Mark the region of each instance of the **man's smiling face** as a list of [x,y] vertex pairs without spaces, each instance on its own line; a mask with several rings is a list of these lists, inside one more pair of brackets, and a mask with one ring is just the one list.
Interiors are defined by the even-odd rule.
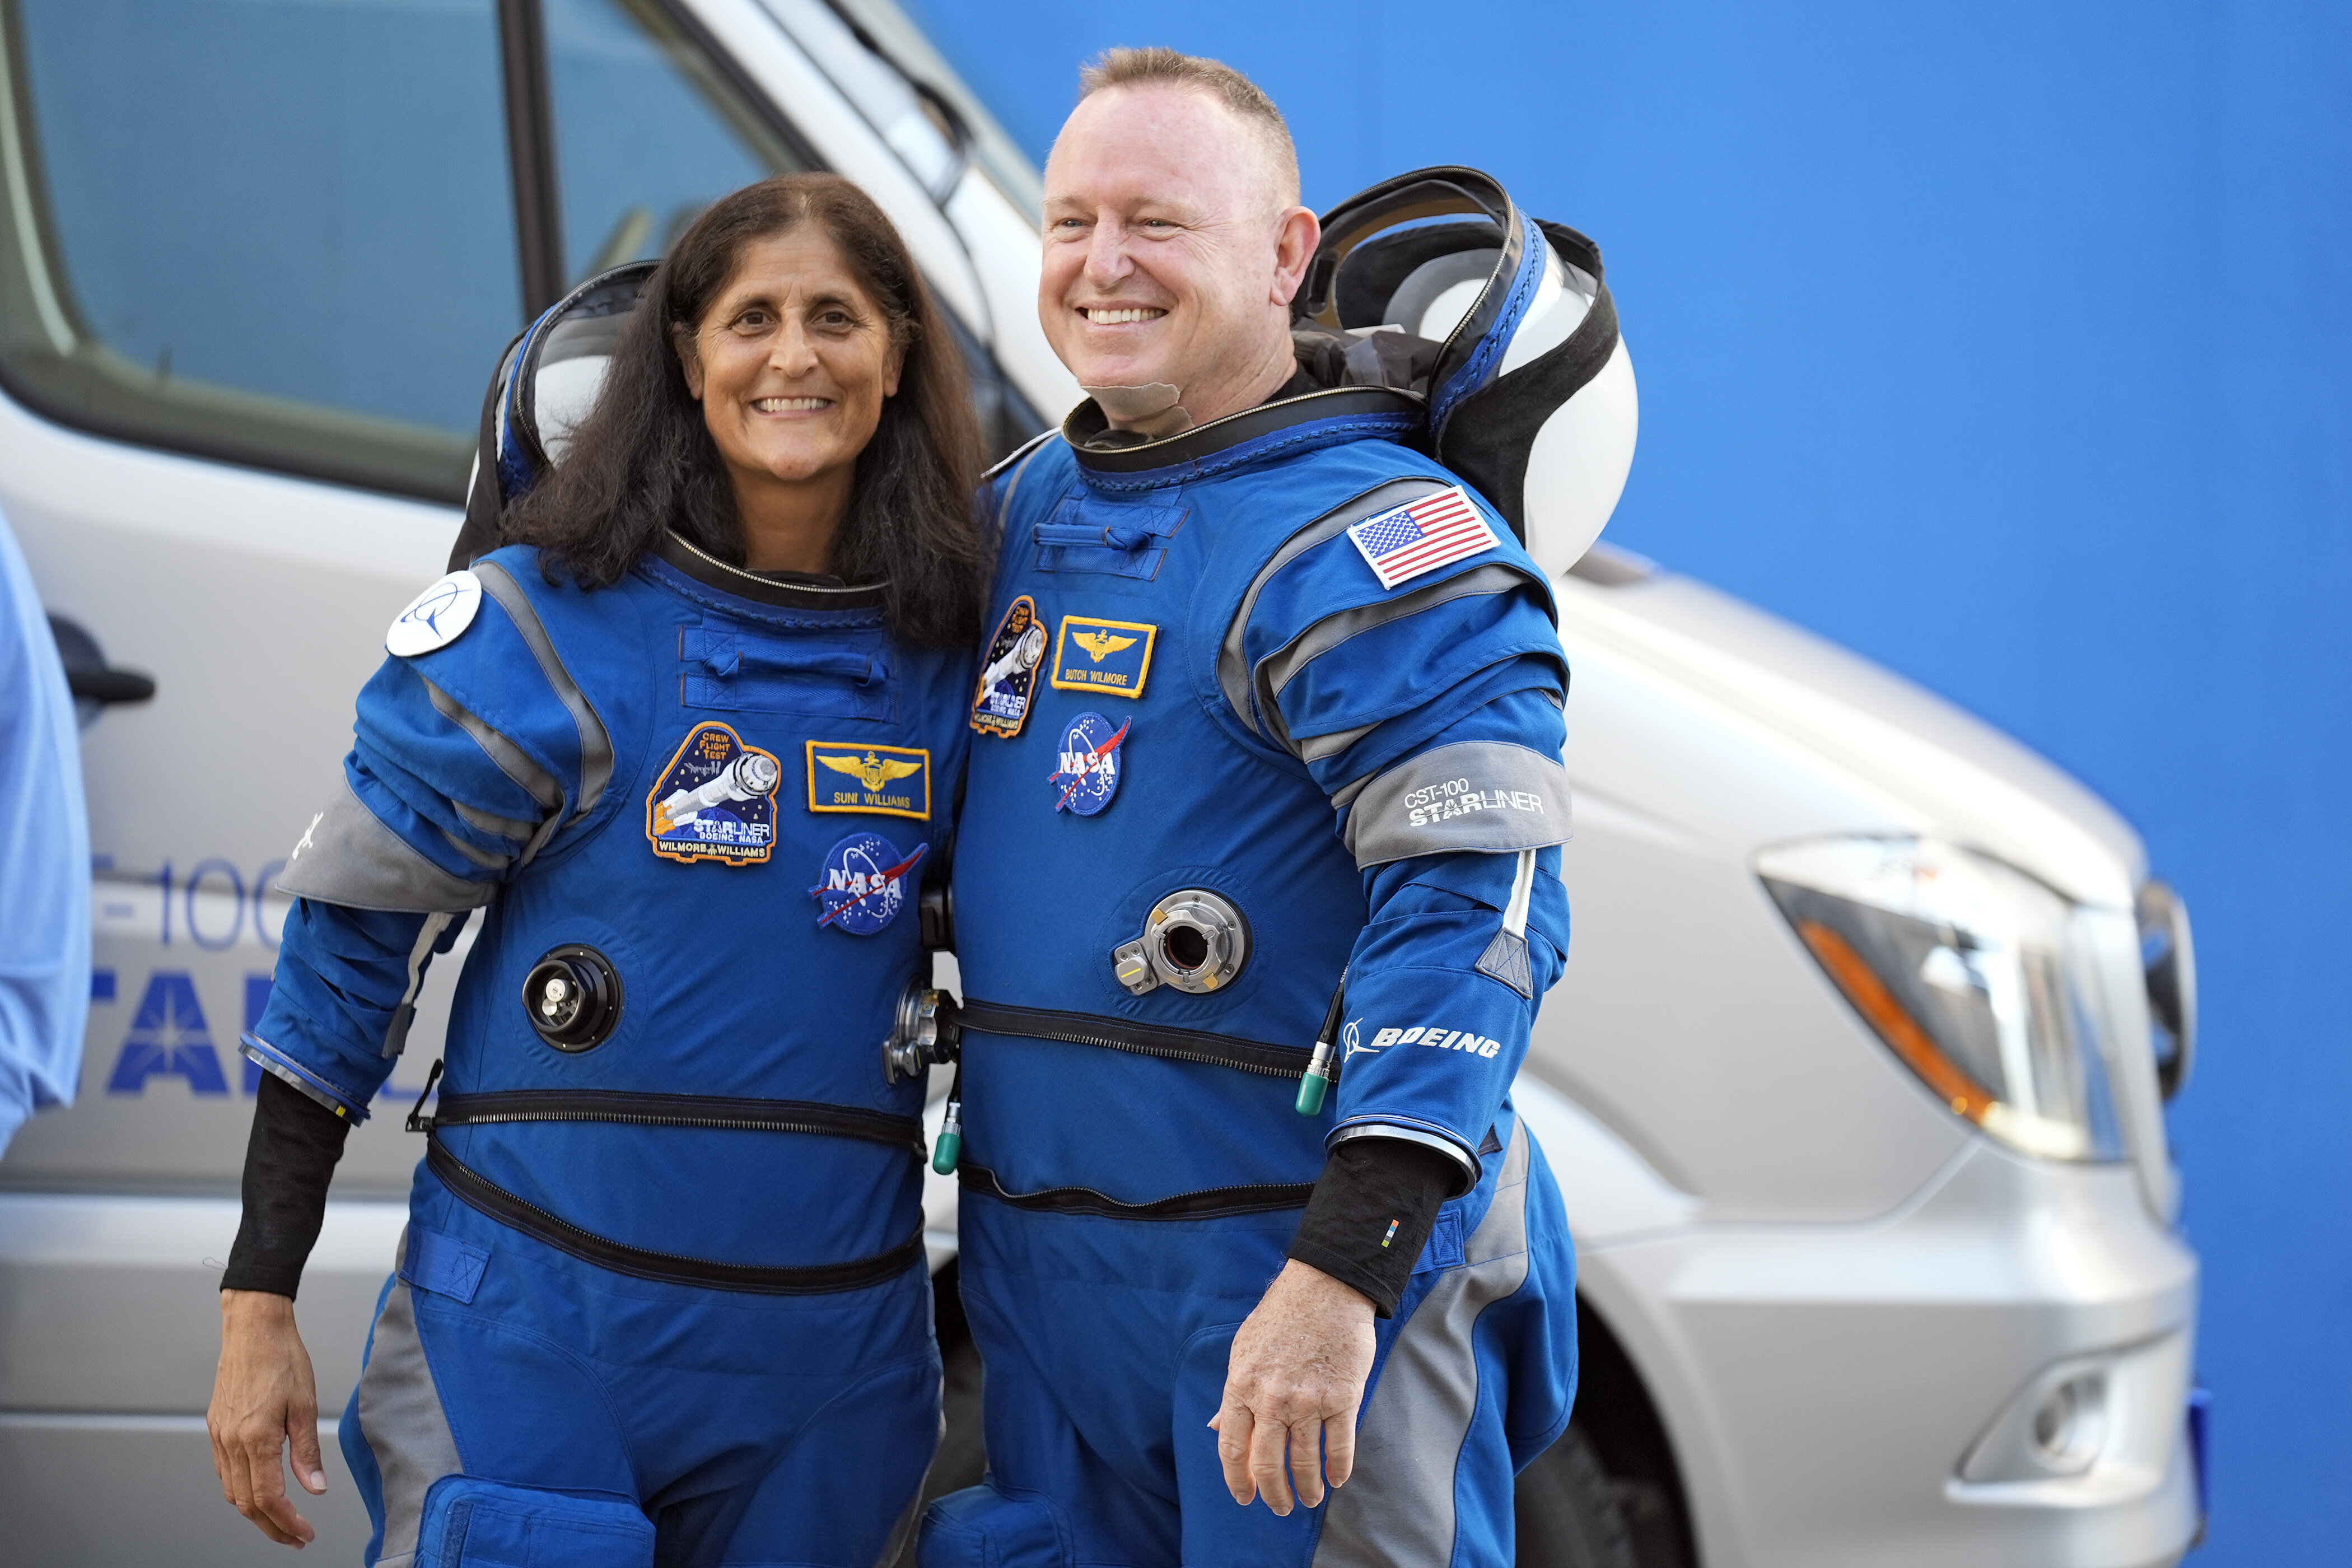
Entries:
[[1106,88],[1083,100],[1055,142],[1045,169],[1045,250],[1039,309],[1047,340],[1083,386],[1174,385],[1194,419],[1204,422],[1258,401],[1291,373],[1287,308],[1315,245],[1314,219],[1286,192],[1263,137],[1208,93],[1174,85]]

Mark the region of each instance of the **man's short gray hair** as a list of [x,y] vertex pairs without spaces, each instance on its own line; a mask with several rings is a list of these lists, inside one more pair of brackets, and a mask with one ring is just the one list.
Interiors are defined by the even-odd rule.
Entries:
[[1300,182],[1295,144],[1284,116],[1268,95],[1244,74],[1223,62],[1162,47],[1113,47],[1080,69],[1081,100],[1108,88],[1166,85],[1208,92],[1259,137],[1274,159],[1282,205],[1296,205],[1299,199]]

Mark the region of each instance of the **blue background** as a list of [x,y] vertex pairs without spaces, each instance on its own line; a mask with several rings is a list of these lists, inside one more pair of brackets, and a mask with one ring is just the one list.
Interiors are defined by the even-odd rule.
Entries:
[[1164,43],[1228,59],[1273,93],[1297,132],[1308,202],[1322,206],[1405,167],[1458,161],[1495,172],[1531,212],[1582,226],[1602,243],[1642,382],[1643,446],[1610,537],[1833,637],[1987,716],[2078,773],[2127,813],[2196,917],[2205,1033],[2198,1075],[2171,1114],[2192,1237],[2207,1265],[2200,1370],[2216,1394],[2212,1538],[2198,1563],[2279,1568],[2344,1562],[2352,1535],[2352,1142],[2343,1130],[2352,1083],[2345,1016],[2347,711],[2352,266],[2352,7],[2315,4],[1780,4],[1268,5],[1264,0],[1194,0],[1161,20],[1076,0],[910,0],[933,38],[1040,162],[1074,96],[1076,64],[1111,44]]

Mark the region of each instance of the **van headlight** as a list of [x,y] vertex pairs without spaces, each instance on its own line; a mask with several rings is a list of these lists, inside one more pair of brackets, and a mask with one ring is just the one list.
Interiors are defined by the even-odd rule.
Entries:
[[1807,949],[1886,1046],[1952,1110],[2021,1153],[2071,1161],[2114,1160],[2125,1155],[2108,1067],[2125,1019],[2138,1016],[2110,1001],[2117,973],[2138,984],[2138,931],[2133,914],[2077,904],[2020,871],[1978,853],[1928,839],[1844,837],[1776,847],[1759,855],[1758,874]]
[[2194,1061],[2196,1040],[2196,986],[2193,945],[2186,906],[2169,885],[2152,878],[2138,891],[2136,907],[2159,1089],[2163,1099],[2169,1101],[2186,1082]]

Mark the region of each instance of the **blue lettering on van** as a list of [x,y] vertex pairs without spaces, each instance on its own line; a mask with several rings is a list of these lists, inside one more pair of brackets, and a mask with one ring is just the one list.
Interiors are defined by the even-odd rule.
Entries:
[[156,971],[150,979],[108,1086],[108,1093],[142,1094],[149,1079],[159,1074],[185,1078],[194,1094],[224,1095],[230,1092],[191,975],[184,972]]

